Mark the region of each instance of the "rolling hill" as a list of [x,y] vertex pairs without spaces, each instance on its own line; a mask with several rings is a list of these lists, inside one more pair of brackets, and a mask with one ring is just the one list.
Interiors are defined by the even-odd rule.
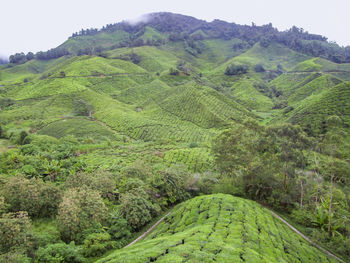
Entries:
[[[40,180],[62,195],[71,190],[70,178],[78,175],[85,190],[94,191],[90,196],[104,199],[98,204],[105,205],[108,219],[95,224],[96,229],[85,229],[74,239],[65,239],[59,235],[47,241],[36,237],[35,249],[62,242],[75,241],[79,252],[89,241],[90,237],[117,228],[130,233],[122,237],[109,236],[108,246],[89,258],[100,263],[131,262],[335,262],[296,234],[270,214],[268,210],[252,201],[224,194],[202,195],[216,193],[230,193],[258,200],[258,196],[267,196],[265,202],[289,215],[303,225],[313,238],[332,243],[332,249],[346,259],[350,253],[348,245],[349,221],[348,212],[350,204],[348,157],[350,150],[347,144],[350,133],[350,50],[329,42],[322,36],[311,34],[295,27],[281,33],[270,25],[258,26],[239,25],[218,20],[207,22],[191,17],[168,13],[149,14],[147,21],[132,25],[125,21],[75,33],[61,45],[46,52],[39,52],[31,59],[21,59],[0,67],[0,202],[4,184],[13,176],[22,176],[27,180]],[[316,152],[311,144],[326,137],[327,132],[326,121],[332,115],[339,115],[344,152],[332,157],[325,152]],[[232,148],[245,158],[237,171],[220,169],[213,145],[221,134],[230,135],[227,145],[235,145],[224,152],[229,160],[228,165],[235,164]],[[111,248],[120,247],[158,214],[176,204],[169,217],[142,241],[130,247],[107,252]],[[138,210],[133,215],[146,211],[145,221],[136,226],[126,221],[126,216],[120,212],[128,196]],[[50,218],[32,218],[39,229],[51,228],[54,233],[59,232],[57,205]],[[336,217],[333,233],[327,226],[335,213],[331,213],[330,196],[334,192]],[[265,171],[266,160],[273,160],[268,165],[272,167],[265,179],[258,176]],[[336,180],[327,168],[336,166]],[[242,136],[237,140],[228,130],[235,131]],[[277,133],[266,135],[270,127]],[[243,147],[250,143],[255,144],[247,150]],[[254,153],[260,151],[262,156],[255,157]],[[284,155],[289,149],[294,154]],[[247,172],[256,174],[244,177]],[[246,189],[239,184],[247,183]],[[183,201],[197,195],[202,196]]]
[[98,261],[97,263],[140,262],[270,262],[338,262],[323,254],[300,237],[290,229],[272,216],[268,210],[251,201],[228,195],[218,194],[193,198],[179,205],[172,209],[171,214],[144,239],[140,242],[130,247],[121,249]]

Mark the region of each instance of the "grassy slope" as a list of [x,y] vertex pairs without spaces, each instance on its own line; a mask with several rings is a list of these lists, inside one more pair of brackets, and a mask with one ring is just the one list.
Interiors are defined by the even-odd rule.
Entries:
[[128,248],[121,249],[98,261],[98,263],[137,262],[147,262],[151,261],[162,262],[240,262],[244,261],[250,262],[335,262],[317,249],[311,246],[304,240],[286,226],[276,219],[264,208],[254,202],[228,195],[219,194],[194,198],[177,206],[172,210],[172,214],[163,222],[144,240]]
[[[185,162],[192,170],[208,168],[212,161],[209,157],[208,146],[213,138],[222,129],[249,116],[255,116],[250,111],[256,112],[264,122],[270,121],[281,122],[287,121],[303,124],[313,119],[309,117],[307,104],[314,105],[315,95],[322,94],[341,81],[331,75],[311,72],[303,73],[286,72],[270,82],[265,78],[265,73],[255,73],[252,68],[257,63],[262,63],[266,69],[275,69],[279,63],[287,70],[291,70],[302,61],[310,61],[305,57],[274,43],[267,48],[256,45],[244,53],[234,52],[232,46],[237,40],[210,39],[199,41],[203,53],[193,56],[185,51],[183,42],[172,42],[158,47],[148,46],[115,49],[107,52],[107,58],[90,56],[63,58],[46,62],[34,60],[24,64],[1,70],[1,75],[4,80],[0,83],[0,96],[15,99],[15,105],[0,110],[0,123],[10,130],[26,128],[59,138],[73,132],[80,137],[91,137],[91,131],[99,131],[102,135],[94,139],[111,138],[110,133],[128,138],[172,146],[162,153],[164,163]],[[256,84],[267,85],[283,92],[283,96],[295,110],[283,115],[283,110],[272,110],[273,100],[256,89]],[[66,118],[74,116],[73,102],[78,99],[83,99],[93,107],[96,123],[86,120]],[[223,73],[227,65],[234,62],[248,63],[251,68],[246,76],[225,76]],[[190,76],[169,76],[169,68],[175,68],[179,60],[185,60],[195,73]],[[138,65],[117,58],[133,52],[140,56],[141,60]],[[330,62],[319,59],[312,59],[313,63],[322,64],[325,69],[335,66]],[[157,37],[158,32],[147,29],[145,34],[150,37]],[[188,145],[192,142],[197,142],[201,148],[189,149]],[[327,108],[330,103],[325,103],[321,116],[328,112]],[[23,79],[30,74],[29,82],[24,83]],[[60,77],[61,71],[65,72],[66,78]],[[67,127],[67,123],[72,123],[72,130]],[[343,71],[347,65],[339,66]],[[198,77],[200,71],[203,75],[202,79]],[[77,130],[79,125],[85,128]],[[154,158],[152,154],[146,158]],[[47,78],[41,78],[43,73]]]
[[345,125],[349,128],[350,122],[350,118],[349,114],[350,110],[350,83],[346,82],[330,88],[320,93],[310,96],[305,103],[301,104],[293,111],[288,115],[288,120],[293,123],[297,123],[305,127],[308,124],[312,124],[316,132],[319,132],[321,129],[322,121],[326,120],[328,116],[335,115],[340,116],[343,120]]
[[124,40],[126,40],[130,38],[129,33],[126,32],[122,30],[118,30],[116,31],[111,33],[101,32],[95,35],[91,36],[80,36],[72,38],[71,38],[66,41],[61,45],[58,47],[66,48],[68,51],[76,53],[78,50],[83,49],[87,47],[95,47],[99,46],[107,48],[112,46]]
[[237,63],[246,64],[252,67],[257,64],[262,64],[266,70],[271,70],[275,69],[278,64],[282,65],[285,69],[289,69],[302,61],[306,60],[308,57],[295,52],[281,45],[274,43],[270,44],[267,48],[262,47],[261,45],[257,43],[250,49],[244,53],[227,61],[217,68],[215,69],[214,74],[224,74],[226,67],[233,63]]

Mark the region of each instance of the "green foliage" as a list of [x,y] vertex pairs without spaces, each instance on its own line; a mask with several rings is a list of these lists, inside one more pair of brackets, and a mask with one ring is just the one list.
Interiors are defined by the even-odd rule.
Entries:
[[143,262],[147,261],[178,262],[189,259],[194,262],[222,262],[239,261],[243,259],[248,262],[279,262],[283,260],[287,262],[292,261],[297,258],[304,262],[337,262],[309,244],[281,222],[273,217],[266,209],[251,201],[228,195],[218,194],[197,197],[176,206],[161,224],[143,240],[131,247],[118,250],[98,261],[107,263],[126,262]]
[[30,257],[29,257],[20,251],[15,251],[13,252],[9,252],[4,254],[0,254],[0,263],[10,263],[8,262],[15,263],[30,263],[32,262]]
[[116,185],[114,176],[111,174],[107,172],[101,171],[97,171],[89,174],[81,172],[78,172],[69,176],[65,182],[65,186],[68,188],[77,188],[85,186],[90,189],[98,191],[105,197],[111,196],[115,190]]
[[48,182],[44,182],[40,179],[27,179],[21,176],[14,176],[7,179],[5,183],[1,188],[1,194],[5,197],[5,201],[9,206],[9,211],[13,212],[26,211],[30,216],[35,217],[51,217],[56,215],[57,211],[61,198],[61,191],[58,187],[53,184]]
[[225,71],[225,75],[237,75],[246,74],[248,72],[249,68],[247,65],[231,64],[233,65],[228,66]]
[[255,72],[260,72],[258,73],[265,72],[265,69],[263,65],[261,64],[256,64],[254,67]]
[[121,205],[121,212],[123,216],[124,216],[128,223],[132,228],[137,230],[149,222],[152,218],[154,216],[159,212],[159,208],[151,202],[147,193],[143,189],[139,188],[135,188],[132,192],[129,192],[122,194],[120,199]]
[[107,233],[110,235],[112,240],[115,241],[115,247],[120,248],[126,245],[129,240],[131,236],[131,229],[127,222],[122,216],[119,212],[111,212],[108,216],[106,220],[107,229]]
[[94,233],[89,235],[84,239],[83,246],[84,255],[87,257],[95,257],[103,255],[106,251],[114,247],[114,243],[115,242],[111,241],[111,236],[107,233]]
[[186,171],[181,167],[171,167],[163,172],[155,173],[150,184],[157,190],[158,198],[162,199],[161,203],[165,205],[172,204],[176,202],[185,200],[187,196],[185,184],[189,177]]
[[83,231],[95,226],[103,221],[105,217],[107,210],[103,201],[100,195],[97,191],[89,189],[85,187],[79,188],[73,188],[66,190],[63,196],[61,204],[60,203],[57,217],[59,229],[61,233],[62,238],[69,241],[74,240],[81,241]]
[[[32,245],[32,228],[30,220],[26,212],[21,211],[16,213],[8,213],[1,215],[0,220],[0,250],[1,254],[10,252],[14,250],[29,250]],[[16,255],[9,254],[4,258],[9,257],[17,258]]]
[[74,113],[78,116],[89,116],[91,113],[92,109],[93,109],[91,105],[88,105],[88,103],[82,99],[77,99],[79,100],[74,101],[73,107]]
[[62,243],[50,244],[45,247],[42,247],[38,249],[36,256],[37,260],[37,262],[42,263],[82,263],[86,262],[85,258],[83,257],[81,249],[76,246],[74,242],[72,242],[69,244]]
[[171,68],[170,67],[169,74],[174,76],[178,76],[180,73],[177,69]]
[[[152,19],[136,26],[121,23],[98,29],[81,30],[57,48],[44,52],[21,54],[12,57],[17,63],[0,67],[0,127],[4,138],[0,140],[0,162],[1,186],[0,213],[27,211],[34,220],[33,248],[29,251],[15,248],[4,256],[10,263],[23,255],[36,255],[35,250],[60,241],[60,234],[65,241],[75,240],[81,245],[85,239],[86,255],[102,254],[112,246],[120,248],[126,245],[134,232],[152,220],[159,212],[194,195],[217,193],[227,193],[257,200],[280,210],[307,229],[310,234],[345,257],[349,256],[348,239],[350,229],[349,218],[348,185],[350,181],[348,158],[349,149],[348,86],[350,64],[333,63],[325,58],[338,62],[348,60],[350,51],[327,42],[320,36],[309,34],[296,27],[281,33],[271,26],[243,26],[217,21],[210,23],[179,15],[163,13],[152,15]],[[229,215],[221,217],[225,222],[236,221],[235,227],[246,226],[236,233],[232,228],[226,237],[221,233],[226,229],[214,218],[220,204],[211,200],[206,209],[183,209],[184,217],[170,230],[172,234],[142,250],[153,254],[143,258],[137,255],[131,260],[176,262],[181,261],[222,261],[274,262],[274,258],[291,263],[297,258],[307,261],[323,262],[300,248],[297,255],[289,251],[291,246],[285,239],[270,241],[282,231],[274,229],[266,231],[271,238],[262,237],[263,233],[242,232],[260,223],[260,215],[234,218]],[[204,235],[194,234],[193,247],[187,247],[187,233],[179,235],[193,221],[206,231]],[[339,133],[328,120],[332,114],[341,117]],[[217,223],[218,231],[211,231],[205,220]],[[261,256],[261,241],[269,256]],[[250,243],[249,238],[257,236],[262,238]],[[177,238],[175,243],[158,247]],[[302,131],[314,137],[310,141]],[[228,250],[225,241],[234,246]],[[300,128],[289,124],[300,124]],[[65,194],[62,202],[61,191]]]

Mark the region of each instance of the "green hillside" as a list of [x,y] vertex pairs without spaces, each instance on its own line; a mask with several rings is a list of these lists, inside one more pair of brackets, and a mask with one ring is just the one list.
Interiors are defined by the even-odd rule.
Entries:
[[217,194],[194,198],[179,205],[171,210],[171,214],[144,239],[131,247],[118,250],[97,262],[102,263],[133,262],[181,262],[185,261],[192,262],[264,262],[335,262],[317,249],[313,247],[273,216],[264,208],[253,202],[228,195]]
[[[0,65],[0,231],[9,235],[0,235],[0,262],[67,262],[72,263],[107,262],[334,262],[320,251],[310,245],[269,213],[259,202],[280,213],[312,240],[346,260],[350,258],[350,163],[350,54],[348,49],[329,42],[322,36],[311,34],[295,27],[282,33],[270,25],[248,26],[216,20],[209,22],[171,13],[153,13],[143,22],[133,25],[126,21],[107,25],[101,29],[88,29],[75,33],[59,47],[35,54],[14,54],[7,65]],[[169,208],[172,214],[143,240],[129,248],[123,248]]]

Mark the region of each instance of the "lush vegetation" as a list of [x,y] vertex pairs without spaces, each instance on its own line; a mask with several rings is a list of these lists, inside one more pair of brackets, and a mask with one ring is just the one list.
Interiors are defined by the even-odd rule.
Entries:
[[[173,208],[172,215],[143,242],[131,248],[119,250],[173,206],[198,195],[223,193],[254,200],[280,213],[313,240],[345,259],[350,258],[350,191],[349,156],[350,64],[333,63],[348,61],[347,50],[327,42],[325,38],[295,28],[280,33],[271,26],[241,26],[216,20],[210,23],[179,15],[161,13],[151,15],[152,19],[134,26],[124,22],[105,26],[102,30],[89,29],[76,33],[62,45],[47,52],[13,55],[10,64],[0,66],[0,262],[92,262],[116,249],[106,260],[113,262],[121,258],[131,261],[137,256],[144,261],[159,260],[228,261],[228,253],[234,258],[254,262],[258,258],[265,262],[278,261],[276,254],[288,262],[324,261],[326,257],[293,234],[254,202],[223,195],[196,198]],[[233,235],[225,235],[229,222]],[[265,248],[259,245],[260,240],[267,244]],[[184,253],[177,253],[178,249],[185,249]]]
[[307,243],[287,227],[277,220],[265,209],[254,202],[229,195],[218,194],[197,197],[181,204],[172,209],[171,213],[161,225],[141,242],[131,247],[119,250],[97,262],[103,263],[122,262],[181,262],[185,261],[196,262],[278,262],[282,261],[289,262],[335,262]]

